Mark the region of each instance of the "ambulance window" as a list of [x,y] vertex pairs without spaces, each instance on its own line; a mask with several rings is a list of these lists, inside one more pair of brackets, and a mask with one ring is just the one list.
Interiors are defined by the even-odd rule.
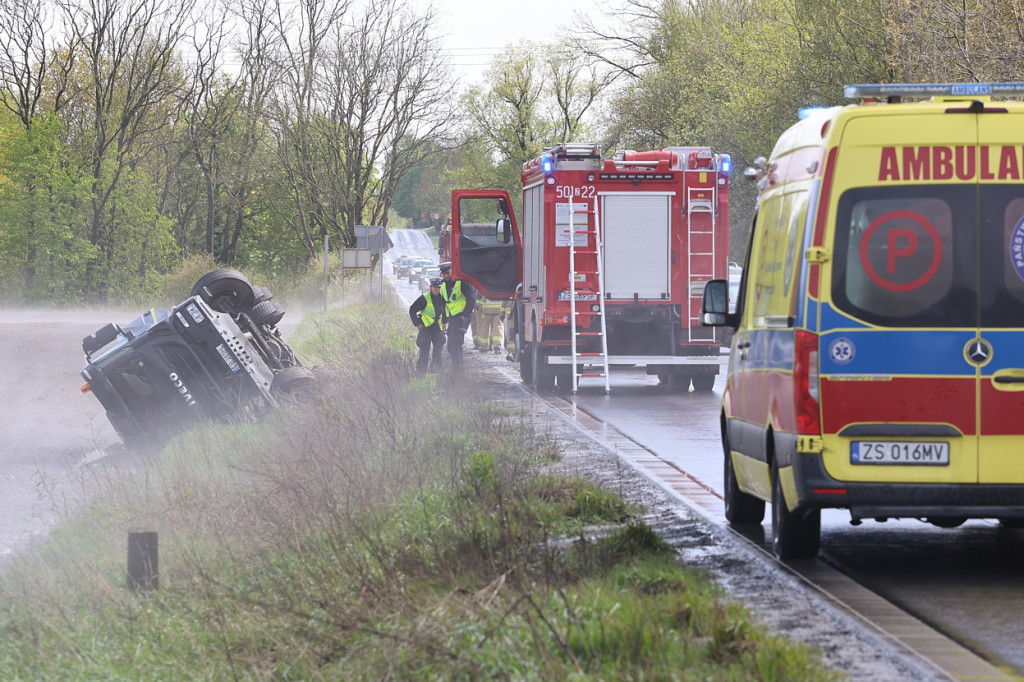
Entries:
[[840,308],[866,321],[888,326],[973,326],[976,322],[974,253],[975,195],[971,186],[916,186],[848,190],[841,198],[836,222],[835,257],[832,286],[833,301]]
[[[981,325],[991,327],[1024,327],[1024,190],[1018,186],[1004,185],[1000,186],[982,185],[980,199],[981,249]],[[985,263],[1002,263],[1001,267],[984,268]]]

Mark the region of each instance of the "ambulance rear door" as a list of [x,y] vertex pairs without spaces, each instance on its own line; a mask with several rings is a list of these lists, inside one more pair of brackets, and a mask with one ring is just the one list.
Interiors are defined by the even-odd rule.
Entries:
[[[979,268],[979,291],[980,327],[978,336],[966,350],[965,355],[978,358],[979,380],[979,450],[978,481],[987,484],[1024,484],[1024,450],[1021,439],[1024,432],[1024,274],[1024,111],[1011,105],[1001,112],[973,114],[978,123],[979,145]],[[1004,103],[990,102],[986,108],[1000,109]]]
[[988,362],[970,353],[978,334],[978,274],[992,264],[979,261],[977,160],[978,116],[946,113],[944,106],[893,105],[854,112],[836,132],[842,139],[824,174],[831,179],[834,234],[825,237],[828,262],[823,268],[822,294],[818,317],[821,424],[824,465],[836,480],[883,484],[966,484],[978,482],[978,367]]
[[452,194],[451,258],[456,279],[466,279],[487,298],[494,300],[511,298],[522,277],[521,239],[508,192],[501,190],[455,190]]

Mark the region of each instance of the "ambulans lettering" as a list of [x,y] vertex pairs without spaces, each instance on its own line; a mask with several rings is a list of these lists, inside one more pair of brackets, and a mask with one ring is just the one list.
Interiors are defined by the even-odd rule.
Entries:
[[882,182],[893,181],[973,181],[1004,180],[1021,181],[1024,167],[1024,147],[1010,146],[994,146],[958,145],[953,146],[883,147],[881,151],[878,180]]

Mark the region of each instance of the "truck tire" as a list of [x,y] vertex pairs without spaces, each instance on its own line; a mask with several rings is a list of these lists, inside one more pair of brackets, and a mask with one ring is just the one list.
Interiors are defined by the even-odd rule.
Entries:
[[689,390],[691,381],[691,377],[690,373],[678,372],[669,375],[669,387],[671,391],[678,393],[687,393]]
[[817,556],[820,546],[820,509],[789,511],[784,498],[777,460],[773,458],[771,469],[772,499],[772,544],[774,554],[781,559],[792,559],[813,558]]
[[258,304],[262,302],[271,300],[273,298],[273,294],[265,287],[258,285],[253,285],[254,295],[255,293],[254,301],[254,305]]
[[532,386],[536,392],[553,392],[555,385],[555,375],[554,368],[546,363],[546,359],[547,353],[542,344],[538,343],[531,344],[532,352],[532,358],[531,363],[533,371]]
[[300,366],[284,367],[275,374],[271,388],[272,393],[279,398],[300,398],[306,395],[315,382],[315,375],[310,369]]
[[524,342],[517,342],[517,355],[520,365],[520,376],[524,384],[528,386],[532,386],[533,377],[532,372],[532,345]]
[[716,375],[712,374],[697,374],[692,377],[693,386],[695,391],[701,391],[705,392],[712,391],[715,383]]
[[253,306],[250,312],[250,316],[255,324],[259,326],[267,325],[272,327],[277,325],[281,320],[285,313],[283,306],[275,301],[265,300]]
[[256,293],[253,287],[246,277],[239,271],[231,269],[219,269],[203,275],[197,282],[191,292],[191,296],[199,296],[216,311],[233,315],[250,310],[256,298]]
[[760,524],[763,520],[765,513],[765,501],[740,490],[735,474],[727,432],[723,429],[722,439],[724,454],[724,499],[726,519],[733,525],[745,525]]

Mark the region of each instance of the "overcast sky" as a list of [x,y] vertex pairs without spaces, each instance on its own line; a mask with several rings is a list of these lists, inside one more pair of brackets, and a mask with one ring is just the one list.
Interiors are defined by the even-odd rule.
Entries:
[[[574,15],[579,12],[596,12],[594,0],[432,0],[441,20],[438,23],[444,44],[450,51],[453,64],[464,80],[479,81],[487,64],[505,46],[523,38],[543,43],[556,42],[561,36],[559,29],[565,30],[571,26]],[[420,0],[425,7],[428,0]]]

